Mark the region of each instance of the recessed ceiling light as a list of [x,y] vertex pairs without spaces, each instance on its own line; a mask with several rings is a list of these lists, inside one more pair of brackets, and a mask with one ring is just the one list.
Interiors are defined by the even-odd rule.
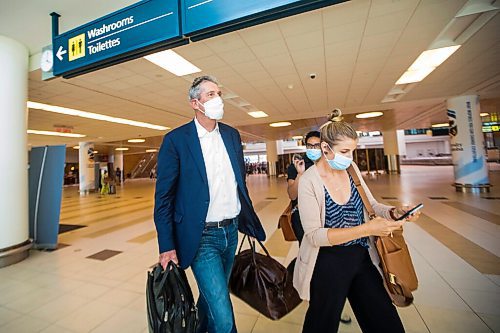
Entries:
[[479,116],[484,117],[489,115],[489,113],[485,112],[484,112],[479,114],[481,115]]
[[356,118],[361,119],[370,118],[379,117],[383,115],[383,112],[377,111],[375,112],[370,112],[358,114],[357,113]]
[[268,116],[265,112],[261,111],[251,111],[253,112],[248,112],[249,115],[255,118],[259,118],[268,117]]
[[437,124],[433,124],[430,126],[434,128],[443,127],[449,127],[449,123],[438,123]]
[[171,128],[168,127],[157,125],[121,118],[113,117],[105,115],[94,113],[73,109],[57,106],[34,102],[28,101],[27,106],[28,108],[37,109],[45,111],[68,115],[97,120],[110,122],[133,126],[147,128],[164,131]]
[[114,149],[117,151],[126,151],[130,149],[126,147],[125,147],[119,147]]
[[77,144],[77,146],[73,146],[72,148],[78,150],[80,148]]
[[303,136],[298,135],[296,136],[292,136],[292,139],[296,140],[300,140],[303,139]]
[[277,123],[273,123],[269,124],[269,126],[274,127],[284,127],[289,126],[292,124],[289,122],[275,122]]
[[98,151],[96,150],[93,151],[94,154],[98,154]]
[[147,149],[146,152],[149,153],[157,152],[159,150],[155,149]]
[[29,134],[42,135],[54,136],[69,137],[78,138],[85,137],[87,136],[83,134],[71,133],[66,133],[49,131],[29,130],[27,130],[28,135]]
[[145,139],[131,139],[127,140],[129,143],[141,143],[145,142]]
[[172,73],[177,76],[182,76],[199,72],[201,72],[201,69],[191,63],[178,54],[171,50],[167,50],[159,52],[144,57],[145,59],[166,70]]
[[454,53],[462,45],[455,45],[446,47],[423,51],[420,55],[401,77],[400,77],[396,83],[397,85],[401,84],[405,84],[419,82],[421,81],[433,71]]

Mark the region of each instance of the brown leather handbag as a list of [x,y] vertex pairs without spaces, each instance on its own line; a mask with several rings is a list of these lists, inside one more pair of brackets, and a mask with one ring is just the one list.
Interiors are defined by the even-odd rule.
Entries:
[[286,241],[295,241],[298,239],[297,238],[292,227],[292,215],[293,211],[292,207],[292,203],[291,201],[282,214],[279,219],[278,228],[281,228],[283,234]]
[[[390,236],[381,236],[375,238],[376,249],[380,259],[380,267],[383,273],[383,278],[385,287],[394,305],[401,307],[405,307],[411,305],[413,301],[412,291],[415,291],[418,287],[418,279],[405,241],[403,235],[403,229],[394,231]],[[370,218],[375,218],[375,213],[368,199],[359,179],[358,175],[351,165],[347,170],[353,179],[355,184],[362,199],[363,203],[369,214]]]
[[267,250],[262,243],[258,241],[266,255],[255,252],[255,242],[249,240],[250,245],[250,249],[241,251],[241,248],[247,236],[245,235],[240,246],[239,250],[234,262],[229,284],[230,291],[260,313],[271,319],[275,320],[279,319],[290,312],[302,302],[297,292],[293,287],[292,276],[288,274],[287,269],[282,265],[270,256]]
[[407,246],[404,239],[402,230],[398,230],[393,232],[391,236],[377,237],[375,243],[380,259],[380,263],[384,276],[385,285],[393,302],[396,306],[403,307],[411,305],[413,301],[412,291],[415,291],[418,287],[418,281],[411,259]]

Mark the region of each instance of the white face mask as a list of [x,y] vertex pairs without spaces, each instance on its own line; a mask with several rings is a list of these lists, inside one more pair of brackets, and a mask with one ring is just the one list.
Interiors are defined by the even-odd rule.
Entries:
[[[224,110],[224,104],[222,98],[218,96],[202,104],[204,108],[205,111],[204,111],[200,109],[201,112],[205,114],[208,118],[215,120],[220,120],[223,118]],[[198,102],[201,104],[199,101]]]

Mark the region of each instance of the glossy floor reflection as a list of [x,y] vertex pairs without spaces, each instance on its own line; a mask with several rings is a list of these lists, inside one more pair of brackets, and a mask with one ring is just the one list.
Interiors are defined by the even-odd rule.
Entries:
[[[97,194],[80,197],[75,187],[64,188],[61,223],[86,226],[60,234],[59,243],[69,245],[52,252],[32,251],[28,259],[15,265],[0,269],[0,332],[146,332],[145,288],[146,270],[157,261],[157,248],[152,218],[154,183],[149,180],[128,181],[116,194],[102,197]],[[500,173],[497,165],[491,165],[490,181],[494,186],[489,194],[464,194],[455,192],[453,186],[453,168],[448,166],[425,167],[421,166],[404,166],[401,175],[369,175],[365,177],[376,198],[380,201],[393,204],[401,202],[424,203],[425,207],[420,222],[406,225],[405,233],[419,278],[419,288],[414,294],[415,304],[399,311],[408,332],[500,332],[500,204]],[[248,181],[254,205],[265,227],[268,237],[267,246],[273,256],[286,265],[297,254],[297,244],[284,241],[280,230],[276,230],[278,218],[288,203],[284,178],[270,178],[259,175],[250,175]],[[271,321],[262,316],[238,299],[233,297],[238,332],[287,333],[301,332],[301,326],[307,306],[305,302],[290,314],[278,321]],[[353,315],[353,324],[340,326],[340,332],[361,332]],[[191,272],[187,271],[196,297],[197,293]]]

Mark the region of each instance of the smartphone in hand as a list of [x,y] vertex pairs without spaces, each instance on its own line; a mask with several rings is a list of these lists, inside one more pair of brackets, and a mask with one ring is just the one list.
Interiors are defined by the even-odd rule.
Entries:
[[304,159],[302,155],[301,154],[297,154],[297,153],[293,155],[292,159],[295,163],[295,161],[300,161]]
[[397,217],[396,221],[400,221],[405,219],[416,212],[422,208],[423,208],[423,204],[421,203],[417,205],[409,210],[404,214],[398,218]]

